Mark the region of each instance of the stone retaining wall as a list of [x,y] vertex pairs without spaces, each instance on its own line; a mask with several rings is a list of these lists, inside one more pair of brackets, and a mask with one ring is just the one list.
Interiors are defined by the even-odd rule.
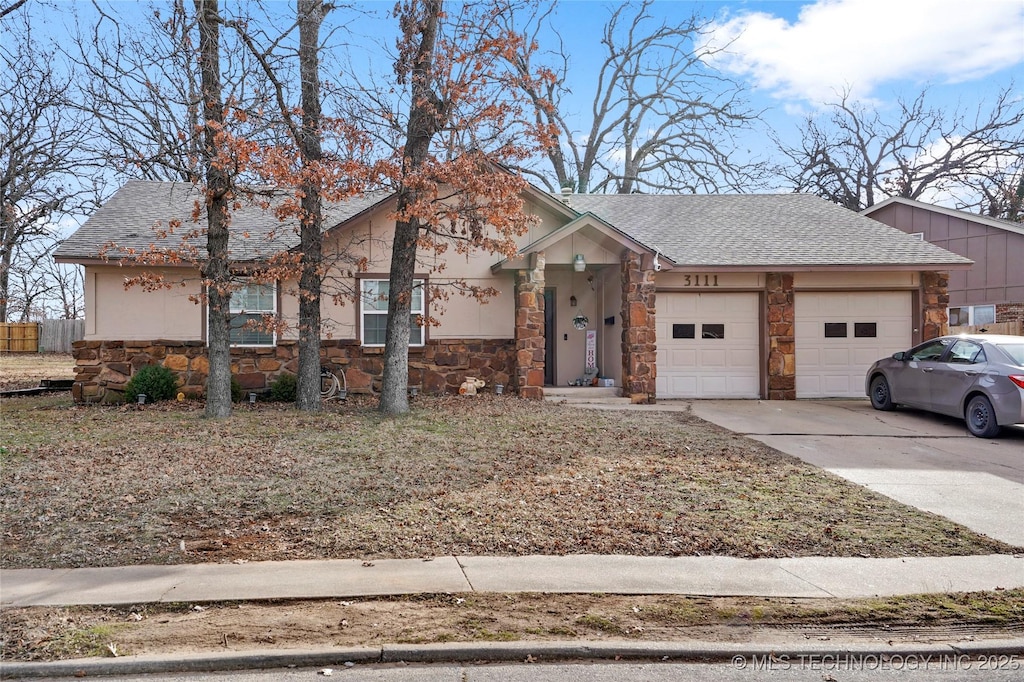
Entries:
[[[162,364],[178,374],[181,392],[192,399],[204,395],[209,366],[205,341],[152,340],[148,341],[78,341],[73,344],[76,378],[72,394],[76,402],[121,402],[126,382],[137,369],[150,364]],[[487,382],[487,391],[499,382],[513,392],[509,383],[514,371],[515,345],[512,339],[489,340],[445,339],[429,341],[423,348],[409,348],[409,384],[425,394],[456,393],[467,376],[475,376]],[[321,340],[321,363],[333,371],[344,370],[349,392],[366,394],[379,392],[383,373],[383,348],[362,348],[354,340]],[[297,373],[298,349],[296,342],[281,342],[273,348],[232,348],[232,372],[245,392],[265,393],[281,373]]]

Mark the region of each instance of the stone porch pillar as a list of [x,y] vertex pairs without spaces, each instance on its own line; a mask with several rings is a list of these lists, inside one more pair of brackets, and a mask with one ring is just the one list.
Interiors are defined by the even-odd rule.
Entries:
[[656,365],[657,355],[656,336],[655,285],[653,268],[644,268],[641,256],[627,249],[621,256],[622,296],[622,396],[630,398],[633,403],[647,403],[652,404],[656,402]]
[[768,400],[796,400],[795,377],[795,317],[793,283],[794,278],[792,273],[768,273],[767,279],[768,365]]
[[948,306],[949,302],[948,289],[948,272],[925,271],[921,273],[921,286],[920,290],[921,310],[921,342],[926,341],[943,335],[948,332]]
[[517,271],[515,283],[515,298],[516,302],[514,339],[516,352],[515,361],[515,380],[521,398],[540,400],[544,397],[545,340],[544,331],[544,317],[545,257],[543,251],[529,255],[529,268]]

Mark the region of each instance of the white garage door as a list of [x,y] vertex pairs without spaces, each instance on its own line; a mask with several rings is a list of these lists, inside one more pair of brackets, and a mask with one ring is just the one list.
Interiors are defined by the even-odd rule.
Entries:
[[657,397],[663,398],[759,398],[759,296],[755,293],[658,293],[657,298]]
[[850,397],[864,397],[864,374],[873,361],[901,350],[908,349],[912,344],[912,296],[910,292],[798,292],[795,296],[796,388],[797,398]]

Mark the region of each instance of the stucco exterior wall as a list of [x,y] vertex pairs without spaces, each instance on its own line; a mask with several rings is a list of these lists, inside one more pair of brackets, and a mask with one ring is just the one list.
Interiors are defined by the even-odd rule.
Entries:
[[196,271],[184,268],[170,268],[158,271],[165,275],[166,281],[173,284],[172,288],[146,291],[140,286],[124,287],[125,280],[135,272],[130,268],[114,266],[89,266],[85,268],[84,285],[86,340],[103,339],[132,340],[162,338],[184,340],[199,340],[203,338],[205,307],[190,300],[190,296],[198,297],[201,293],[201,283]]

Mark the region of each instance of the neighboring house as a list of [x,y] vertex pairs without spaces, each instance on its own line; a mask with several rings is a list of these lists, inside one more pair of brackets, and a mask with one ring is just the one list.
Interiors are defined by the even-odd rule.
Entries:
[[901,198],[891,198],[862,211],[864,215],[972,260],[974,264],[970,270],[951,272],[949,282],[949,326],[980,325],[1009,322],[1024,323],[1024,225]]
[[[528,398],[541,398],[545,385],[564,385],[581,377],[590,364],[636,402],[652,402],[657,398],[772,398],[863,396],[863,374],[871,361],[939,334],[946,321],[946,273],[967,270],[971,261],[810,195],[552,195],[532,187],[524,193],[525,208],[540,220],[521,240],[518,257],[504,260],[484,253],[448,256],[442,276],[495,288],[499,293],[485,304],[453,294],[443,305],[423,295],[414,296],[414,311],[438,316],[440,326],[415,329],[410,350],[410,383],[426,393],[455,391],[467,375],[502,384]],[[77,400],[115,400],[135,368],[158,361],[180,373],[186,393],[201,394],[206,379],[205,318],[200,277],[192,266],[164,267],[175,289],[150,292],[122,285],[135,268],[101,258],[102,244],[141,249],[154,241],[153,228],[190,215],[198,191],[188,185],[137,181],[125,185],[57,250],[57,260],[85,265],[86,338],[76,346]],[[333,277],[364,294],[357,304],[324,298],[324,363],[345,372],[350,390],[367,392],[379,389],[387,308],[379,299],[388,277],[394,196],[377,194],[330,207],[325,252],[366,258],[362,272],[344,263],[334,268]],[[279,335],[236,326],[232,365],[243,388],[263,391],[279,373],[296,369],[294,280],[271,286],[247,286],[234,296],[240,322],[266,312],[293,324],[292,331]],[[233,216],[232,251],[236,259],[254,259],[298,240],[291,230],[255,207],[244,207]],[[424,266],[420,278],[436,285],[444,280]],[[277,246],[264,244],[272,232]]]

